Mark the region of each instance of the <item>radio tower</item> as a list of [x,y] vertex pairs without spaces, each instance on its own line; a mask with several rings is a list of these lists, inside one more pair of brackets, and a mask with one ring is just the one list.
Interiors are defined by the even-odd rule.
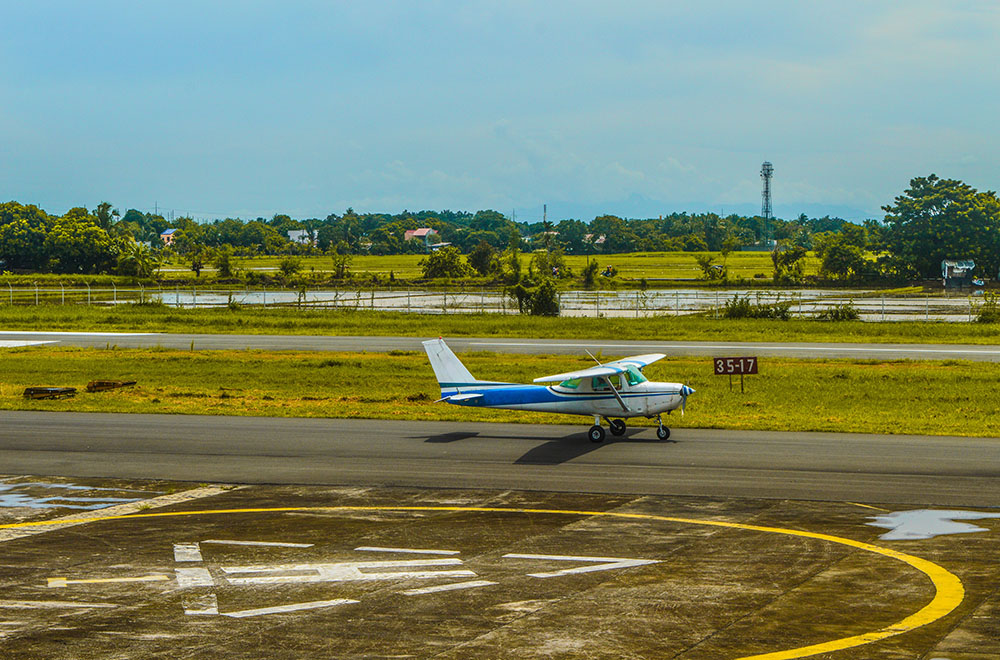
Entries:
[[773,175],[773,165],[769,162],[765,161],[762,165],[760,174],[763,182],[762,197],[762,213],[763,221],[761,241],[766,244],[769,237],[769,226],[772,219],[771,188],[771,179]]

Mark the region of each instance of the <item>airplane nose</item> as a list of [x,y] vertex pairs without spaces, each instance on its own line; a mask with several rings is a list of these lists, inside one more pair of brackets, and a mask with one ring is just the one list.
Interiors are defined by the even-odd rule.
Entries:
[[682,397],[686,397],[696,392],[694,389],[685,385],[681,387],[680,393]]

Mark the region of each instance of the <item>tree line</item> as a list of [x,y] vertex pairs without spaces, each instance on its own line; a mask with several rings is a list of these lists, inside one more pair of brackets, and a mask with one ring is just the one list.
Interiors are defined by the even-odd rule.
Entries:
[[[0,269],[19,272],[104,273],[141,277],[150,277],[159,259],[176,255],[190,260],[196,270],[209,259],[227,264],[230,256],[332,254],[335,258],[359,254],[389,255],[427,252],[425,242],[405,239],[406,231],[428,226],[437,232],[436,242],[449,244],[471,271],[488,276],[513,267],[500,256],[506,251],[540,251],[547,256],[537,268],[558,274],[560,255],[623,253],[643,251],[685,251],[703,253],[698,259],[708,279],[726,279],[724,257],[732,251],[756,245],[771,249],[776,281],[794,282],[802,279],[802,259],[810,249],[821,258],[821,277],[851,282],[938,277],[941,259],[974,259],[981,275],[994,276],[1000,266],[1000,203],[994,191],[981,192],[958,180],[940,178],[933,174],[912,179],[909,188],[884,207],[885,218],[857,224],[838,218],[765,219],[758,216],[674,213],[655,218],[627,219],[605,214],[587,222],[571,219],[554,222],[516,222],[496,210],[357,213],[352,208],[321,218],[295,219],[283,214],[251,220],[229,218],[202,223],[186,216],[169,221],[162,216],[129,209],[122,215],[107,201],[90,210],[78,206],[57,217],[36,206],[11,201],[0,205]],[[172,245],[166,246],[160,236],[168,229],[174,229]],[[288,231],[303,231],[306,241],[289,240]]]

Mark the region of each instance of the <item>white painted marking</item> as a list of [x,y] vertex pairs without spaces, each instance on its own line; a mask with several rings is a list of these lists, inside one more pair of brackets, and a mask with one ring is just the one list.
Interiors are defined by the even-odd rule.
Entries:
[[448,550],[420,549],[402,548],[367,546],[355,548],[355,551],[384,552],[399,553],[427,554],[444,555],[455,555],[460,554],[460,551]]
[[408,579],[432,579],[444,577],[475,577],[475,573],[468,570],[439,570],[423,571],[399,570],[384,572],[362,572],[362,569],[385,568],[396,569],[462,565],[462,560],[453,558],[437,559],[329,563],[276,565],[274,566],[244,566],[222,567],[222,571],[228,574],[259,574],[250,576],[226,577],[231,584],[266,584],[365,581]]
[[161,574],[156,574],[147,576],[131,577],[108,578],[90,579],[70,579],[62,577],[47,578],[47,586],[50,588],[64,588],[72,584],[92,584],[115,583],[144,582],[170,580],[169,576]]
[[11,348],[58,343],[56,340],[38,340],[34,341],[22,340],[0,340],[0,348]]
[[208,486],[129,503],[86,512],[77,513],[47,521],[51,525],[24,528],[0,529],[0,542],[17,539],[63,529],[67,527],[84,524],[111,516],[120,516],[135,513],[139,513],[168,505],[184,503],[226,492],[226,489],[215,486]]
[[176,577],[179,588],[208,587],[214,586],[214,582],[207,568],[201,567],[187,567],[175,569]]
[[868,525],[890,529],[878,538],[882,540],[921,540],[934,538],[941,535],[987,532],[989,529],[961,521],[966,520],[995,519],[1000,517],[1000,513],[962,510],[934,510],[923,509],[891,512],[872,517]]
[[620,351],[655,349],[690,349],[727,350],[744,348],[791,352],[805,350],[823,352],[837,352],[844,351],[878,353],[896,353],[903,352],[937,354],[1000,355],[1000,350],[973,348],[960,348],[922,347],[915,345],[884,347],[871,347],[848,344],[841,346],[823,346],[808,344],[798,344],[790,345],[757,343],[707,344],[689,344],[667,343],[635,344],[567,343],[505,342],[468,342],[467,346],[502,347],[581,348]]
[[216,593],[206,594],[206,595],[184,598],[183,603],[184,611],[186,615],[218,615],[219,613]]
[[499,584],[496,582],[481,580],[476,580],[422,588],[412,589],[400,592],[401,594],[409,596],[457,590],[468,589]]
[[0,601],[0,608],[7,609],[70,609],[85,608],[89,609],[96,608],[113,608],[118,606],[113,604],[66,601]]
[[34,331],[12,330],[0,330],[0,335],[54,336],[81,336],[110,337],[149,336],[153,336],[163,333],[148,333],[132,332],[128,333],[118,332],[86,332],[64,331]]
[[307,602],[273,607],[221,613],[224,616],[236,618],[240,618],[280,613],[339,606],[350,604],[355,604],[361,601],[347,599],[337,599],[333,600]]
[[607,557],[566,556],[556,555],[514,554],[507,554],[502,558],[588,562],[598,562],[598,565],[584,566],[545,573],[533,573],[528,575],[532,577],[541,578],[559,577],[564,575],[586,573],[632,567],[659,563],[659,560],[653,560]]
[[196,541],[195,543],[175,543],[173,546],[175,561],[180,562],[198,562],[202,561],[202,557],[199,545]]
[[304,548],[313,547],[314,544],[308,543],[275,542],[261,541],[220,540],[211,539],[201,541],[201,543],[248,546],[288,547],[299,548]]

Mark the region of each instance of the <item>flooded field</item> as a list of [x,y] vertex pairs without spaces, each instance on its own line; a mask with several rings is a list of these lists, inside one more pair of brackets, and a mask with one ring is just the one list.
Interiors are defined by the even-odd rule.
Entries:
[[[938,321],[957,322],[973,320],[982,299],[977,293],[919,294],[880,293],[876,290],[853,290],[819,289],[785,290],[738,289],[710,290],[689,288],[636,291],[564,291],[559,293],[560,315],[572,317],[646,317],[653,316],[720,315],[727,302],[737,298],[746,298],[753,304],[775,305],[786,303],[792,317],[814,317],[828,310],[851,305],[865,321]],[[156,302],[178,308],[242,306],[280,307],[310,309],[365,309],[426,314],[469,313],[518,314],[517,301],[497,288],[434,290],[413,288],[225,289],[207,287],[66,289],[28,287],[9,290],[6,302],[19,305],[48,304],[79,304],[106,305],[141,302]]]

